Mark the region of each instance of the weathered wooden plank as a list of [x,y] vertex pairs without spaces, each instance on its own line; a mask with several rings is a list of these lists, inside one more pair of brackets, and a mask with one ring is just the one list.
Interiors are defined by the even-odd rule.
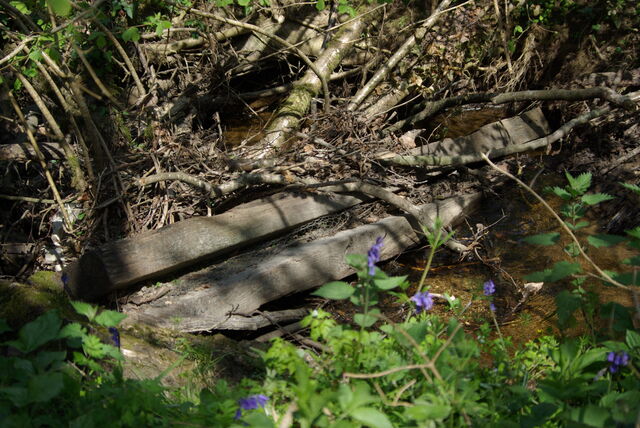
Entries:
[[536,108],[517,116],[500,120],[484,126],[471,134],[453,139],[449,138],[424,145],[411,150],[401,156],[388,152],[376,154],[377,158],[392,162],[403,157],[407,158],[413,156],[429,156],[441,159],[433,159],[432,165],[451,165],[456,164],[456,158],[482,153],[503,148],[511,145],[522,144],[547,135],[551,132],[549,125],[540,108]]
[[210,217],[199,217],[186,220],[140,235],[106,244],[96,249],[88,251],[76,261],[66,268],[68,290],[76,297],[91,300],[143,280],[161,276],[208,258],[217,257],[298,226],[313,219],[351,207],[369,198],[344,195],[335,195],[308,193],[301,194],[277,195],[242,205],[222,214]]
[[[289,247],[259,264],[228,277],[217,274],[215,266],[185,275],[171,283],[172,291],[150,304],[141,306],[127,305],[122,310],[129,315],[125,323],[139,322],[191,332],[234,328],[226,322],[232,312],[250,313],[266,303],[290,294],[317,287],[329,281],[340,279],[354,273],[345,262],[345,255],[356,253],[365,254],[378,236],[384,236],[384,244],[381,254],[381,260],[389,259],[420,241],[421,237],[405,216],[394,216],[375,223],[340,232],[331,237],[300,245]],[[445,225],[458,222],[480,202],[481,194],[475,194],[453,198],[421,207],[433,218],[439,216]]]

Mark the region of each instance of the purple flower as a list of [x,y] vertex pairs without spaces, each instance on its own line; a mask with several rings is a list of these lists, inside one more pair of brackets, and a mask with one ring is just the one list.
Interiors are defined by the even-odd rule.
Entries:
[[621,366],[626,366],[630,360],[629,356],[626,352],[623,351],[619,352],[609,352],[607,355],[607,361],[611,363],[608,370],[612,373],[616,373],[619,370]]
[[375,243],[369,250],[367,255],[367,259],[369,271],[368,272],[371,277],[375,274],[375,265],[380,259],[380,252],[382,247],[383,241],[383,237],[377,237]]
[[491,311],[494,312],[496,311],[496,308],[493,302],[492,303],[491,301],[489,306]]
[[495,292],[495,285],[493,281],[493,280],[490,279],[490,280],[484,283],[483,287],[485,296],[490,296],[494,294]]
[[109,327],[108,330],[111,334],[111,338],[115,346],[119,348],[120,350],[120,335],[118,329],[115,327]]
[[431,309],[433,305],[433,300],[431,295],[427,292],[417,292],[410,300],[416,303],[416,313],[418,314],[422,312],[422,311],[426,311]]
[[238,401],[240,408],[236,411],[235,419],[239,419],[242,415],[242,410],[251,410],[260,408],[264,408],[265,404],[269,399],[268,397],[262,394],[258,394],[243,398]]

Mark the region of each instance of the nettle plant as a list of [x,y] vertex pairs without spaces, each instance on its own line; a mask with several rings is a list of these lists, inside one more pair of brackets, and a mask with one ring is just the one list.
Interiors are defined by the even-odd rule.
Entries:
[[[559,212],[562,217],[561,224],[572,240],[563,249],[570,259],[557,262],[553,267],[525,276],[525,280],[536,282],[555,282],[570,277],[574,289],[561,291],[556,297],[559,327],[563,330],[576,324],[575,313],[580,311],[593,339],[604,333],[598,329],[597,321],[599,316],[609,318],[611,329],[616,332],[621,333],[633,328],[631,311],[618,303],[601,304],[595,287],[587,281],[596,278],[605,286],[617,286],[637,294],[639,290],[640,278],[638,274],[640,259],[638,255],[626,259],[621,262],[631,267],[630,271],[624,273],[601,270],[589,257],[589,247],[597,248],[608,247],[625,243],[632,249],[640,250],[640,226],[626,232],[626,236],[603,234],[595,234],[580,236],[582,231],[591,223],[585,219],[588,208],[612,199],[610,195],[602,193],[586,193],[591,186],[592,175],[587,173],[574,177],[567,171],[566,176],[568,184],[563,187],[552,187],[545,190],[564,200]],[[527,243],[546,246],[556,245],[560,238],[560,232],[552,232],[524,238]],[[640,187],[624,183],[621,185],[639,195]],[[594,273],[590,275],[579,261],[584,259]]]

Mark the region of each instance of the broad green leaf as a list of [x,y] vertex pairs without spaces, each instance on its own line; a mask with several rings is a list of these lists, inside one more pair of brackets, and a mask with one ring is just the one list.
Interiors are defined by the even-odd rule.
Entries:
[[0,388],[0,397],[5,397],[11,401],[16,407],[21,407],[29,403],[29,392],[27,388],[20,386],[14,386],[12,387],[6,387]]
[[612,196],[607,194],[602,193],[599,193],[595,194],[591,194],[583,195],[581,198],[582,202],[588,205],[595,205],[605,201],[616,199]]
[[103,358],[106,354],[105,350],[105,346],[98,337],[91,335],[87,335],[83,341],[82,347],[85,354],[92,358],[99,359]]
[[523,238],[523,241],[530,244],[547,246],[556,244],[560,236],[560,234],[556,232],[552,232],[554,233],[549,233],[541,234],[530,236]]
[[570,172],[566,172],[565,174],[568,181],[571,189],[575,194],[580,195],[584,194],[588,189],[591,185],[591,181],[592,175],[589,173],[583,173],[576,177],[571,176]]
[[592,235],[587,237],[588,243],[596,248],[612,246],[625,241],[626,239],[625,237],[614,235],[600,234]]
[[637,239],[640,239],[640,226],[638,226],[633,229],[629,230],[624,231],[630,236]]
[[[354,322],[360,326],[364,328],[367,328],[373,325],[377,320],[378,319],[370,314],[355,314],[354,317]],[[379,310],[373,309],[368,312],[373,313],[379,312]]]
[[547,190],[553,193],[557,196],[564,200],[570,200],[572,196],[572,195],[563,188],[561,188],[556,186],[551,188]]
[[399,277],[392,277],[384,279],[374,279],[374,284],[378,289],[383,290],[390,290],[399,286],[406,280],[406,276],[401,276]]
[[524,279],[528,282],[554,282],[581,271],[581,266],[576,263],[571,263],[566,261],[562,261],[556,263],[552,269],[546,269],[541,272],[537,272],[524,276]]
[[351,417],[356,420],[370,427],[375,428],[393,428],[393,426],[386,415],[378,410],[368,407],[361,407],[351,412]]
[[29,402],[46,402],[57,396],[61,391],[64,385],[63,382],[63,377],[62,373],[56,372],[50,372],[37,375],[29,379],[28,385],[29,397]]
[[77,323],[72,323],[64,326],[60,331],[58,337],[61,338],[83,338],[86,334],[86,330],[81,324]]
[[[162,20],[157,23],[156,28],[156,33],[158,36],[162,36],[163,31],[167,29],[171,28],[171,22],[166,20]],[[240,1],[244,1],[242,0],[237,0],[240,5]],[[248,0],[249,4],[250,0]]]
[[67,16],[71,10],[71,5],[69,0],[47,0],[47,2],[51,7],[54,12],[55,13],[60,16]]
[[584,220],[577,222],[575,225],[567,221],[564,222],[566,226],[570,228],[572,231],[576,231],[585,227],[589,226],[590,223],[587,221]]
[[571,421],[579,423],[584,426],[601,428],[610,425],[607,421],[611,417],[609,410],[605,408],[589,404],[585,406],[566,410],[563,414],[564,417]]
[[72,301],[71,303],[74,308],[78,314],[83,315],[88,318],[89,322],[93,322],[97,314],[98,309],[97,306],[92,305],[84,302],[76,301]]
[[7,342],[7,344],[14,347],[24,353],[28,353],[33,351],[52,340],[57,339],[62,322],[55,311],[49,311],[21,328],[18,335],[18,340]]
[[412,419],[421,421],[438,420],[442,420],[449,416],[452,410],[449,405],[428,403],[419,403],[421,404],[416,404],[406,410],[406,414]]
[[7,332],[12,330],[9,326],[5,319],[0,319],[0,334]]
[[134,42],[138,42],[140,39],[140,35],[139,31],[137,27],[130,27],[122,33],[122,39],[127,42],[130,41]]
[[628,329],[626,332],[626,341],[627,345],[631,348],[640,348],[640,333],[637,332],[633,330]]
[[636,255],[638,256],[633,256],[629,258],[624,259],[622,262],[622,263],[627,264],[634,266],[640,266],[640,255]]
[[620,183],[622,186],[639,194],[640,194],[640,186],[634,184],[628,183]]
[[24,2],[15,0],[9,2],[12,6],[16,8],[17,10],[26,15],[30,15],[31,13],[30,9],[28,8]]
[[350,255],[346,255],[345,259],[347,264],[357,270],[360,270],[364,268],[367,264],[367,258],[365,255],[359,254],[348,254]]
[[581,298],[564,289],[563,291],[556,296],[555,300],[557,308],[558,322],[561,327],[568,327],[575,319],[572,314],[581,306]]
[[355,292],[355,288],[348,284],[344,282],[339,281],[335,281],[326,284],[321,287],[312,294],[329,299],[336,300],[340,300],[345,299],[351,296]]
[[95,318],[95,322],[102,326],[109,327],[115,327],[123,320],[127,317],[127,315],[119,312],[108,310],[104,310]]
[[251,0],[237,0],[238,5],[245,7],[249,5],[251,2]]
[[325,5],[325,1],[323,0],[317,0],[316,4],[316,8],[319,12],[320,11],[324,10],[326,6]]
[[38,371],[43,372],[48,367],[52,364],[58,362],[63,362],[66,356],[66,351],[42,351],[37,354],[33,360],[34,365]]

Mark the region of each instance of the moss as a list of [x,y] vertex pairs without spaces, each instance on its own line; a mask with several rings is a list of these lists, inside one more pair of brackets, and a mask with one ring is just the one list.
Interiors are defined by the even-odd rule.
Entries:
[[40,271],[35,273],[29,278],[28,283],[24,283],[5,281],[0,281],[0,318],[4,318],[12,328],[17,329],[49,310],[57,308],[62,317],[67,318],[77,317],[63,291],[59,274],[47,271]]

